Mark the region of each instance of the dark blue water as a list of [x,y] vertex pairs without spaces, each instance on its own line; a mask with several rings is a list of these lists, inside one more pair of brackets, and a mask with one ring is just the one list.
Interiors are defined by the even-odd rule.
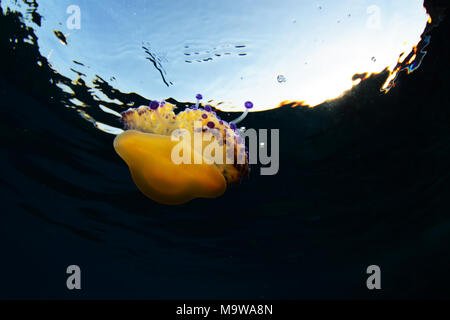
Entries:
[[[245,126],[256,128],[280,128],[280,172],[275,176],[259,176],[259,166],[253,166],[250,177],[218,199],[198,199],[184,205],[172,207],[158,204],[144,197],[136,188],[126,166],[113,150],[113,136],[98,130],[76,112],[65,107],[72,96],[53,83],[68,83],[81,101],[90,101],[89,88],[82,84],[76,86],[49,67],[37,48],[21,41],[34,31],[25,29],[19,13],[3,12],[0,17],[1,61],[0,67],[1,167],[2,221],[0,225],[0,298],[135,298],[174,299],[217,298],[412,298],[449,297],[447,271],[450,266],[450,127],[448,19],[432,31],[432,40],[421,68],[411,75],[402,74],[395,88],[387,95],[380,94],[379,88],[386,76],[382,74],[368,79],[341,99],[315,107],[284,108],[249,115]],[[112,85],[99,79],[98,85],[107,96],[116,98],[121,102],[148,103],[147,98],[114,90]],[[382,272],[382,291],[372,292],[366,289],[366,267],[373,264],[380,265]],[[66,268],[73,263],[82,268],[82,291],[73,292],[66,289]],[[13,49],[9,41],[12,36],[20,40]],[[439,12],[430,0],[430,12]],[[121,105],[108,105],[120,111]],[[98,113],[94,117],[109,117]]]

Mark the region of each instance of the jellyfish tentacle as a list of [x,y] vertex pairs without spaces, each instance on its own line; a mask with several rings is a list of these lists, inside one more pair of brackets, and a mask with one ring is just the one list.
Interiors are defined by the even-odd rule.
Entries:
[[235,124],[235,125],[239,123],[243,120],[245,119],[249,112],[249,109],[253,108],[253,103],[249,101],[248,100],[245,104],[245,111],[239,117],[234,120],[233,120],[230,122]]
[[197,94],[196,97],[196,101],[197,99],[196,104],[196,109],[200,108],[199,107],[200,102],[203,98],[204,97],[200,94]]

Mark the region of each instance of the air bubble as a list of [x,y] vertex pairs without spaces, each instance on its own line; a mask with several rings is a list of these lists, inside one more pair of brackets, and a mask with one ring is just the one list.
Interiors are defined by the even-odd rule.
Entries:
[[279,83],[283,83],[287,81],[286,77],[283,75],[279,75],[277,76],[277,80]]

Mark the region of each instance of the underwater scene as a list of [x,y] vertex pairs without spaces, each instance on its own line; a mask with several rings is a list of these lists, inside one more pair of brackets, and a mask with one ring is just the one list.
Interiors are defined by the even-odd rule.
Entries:
[[0,227],[0,299],[129,299],[174,300],[243,299],[264,300],[449,299],[450,237],[450,107],[448,1],[432,0],[225,0],[96,0],[0,0],[1,188],[3,206]]

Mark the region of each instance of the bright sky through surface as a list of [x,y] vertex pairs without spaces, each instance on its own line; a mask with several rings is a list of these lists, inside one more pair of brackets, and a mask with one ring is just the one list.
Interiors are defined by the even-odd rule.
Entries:
[[[161,100],[172,97],[179,101],[194,101],[196,93],[202,93],[205,101],[212,100],[212,106],[222,101],[221,110],[242,111],[245,100],[252,100],[257,111],[275,108],[283,101],[303,101],[312,106],[336,97],[356,84],[351,77],[357,73],[379,73],[388,66],[394,67],[402,51],[408,54],[419,41],[428,19],[422,0],[328,0],[318,1],[296,0],[151,0],[98,1],[84,0],[59,0],[55,1],[40,1],[38,12],[46,18],[37,32],[41,52],[58,72],[73,79],[78,77],[69,68],[85,73],[88,84],[97,75],[108,81],[114,77],[110,84],[123,92],[135,92],[147,98]],[[66,23],[70,15],[65,11],[72,4],[79,6],[81,13],[81,28],[70,30]],[[68,46],[62,45],[52,31],[59,30],[67,37]],[[13,1],[2,1],[2,6],[12,5]],[[74,64],[72,60],[82,62],[85,67]]]

